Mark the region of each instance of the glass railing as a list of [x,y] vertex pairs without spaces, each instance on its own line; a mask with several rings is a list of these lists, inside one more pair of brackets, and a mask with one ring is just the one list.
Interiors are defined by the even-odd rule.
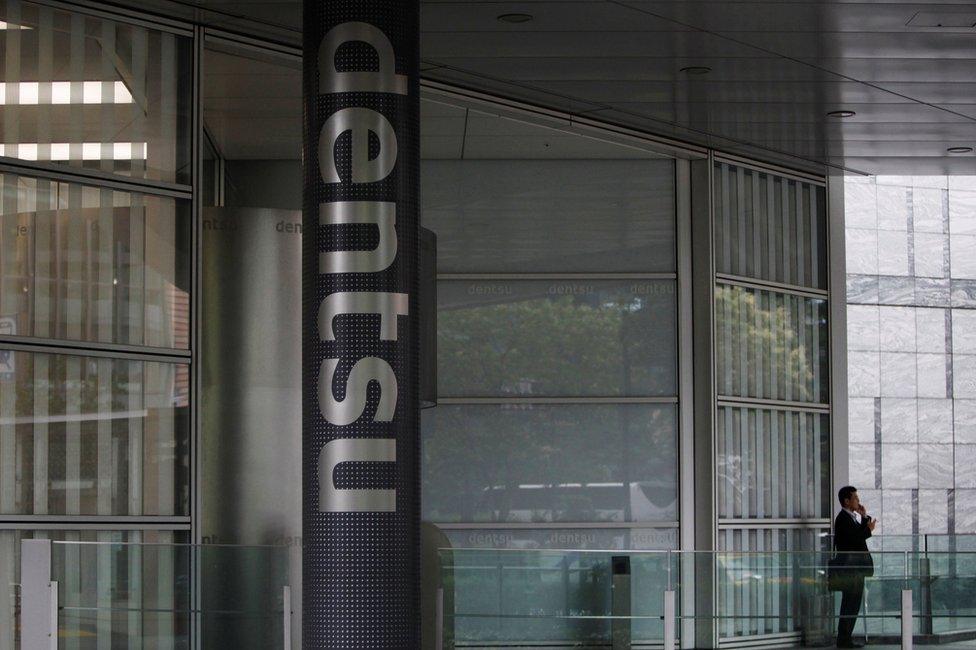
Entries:
[[[623,637],[634,645],[680,644],[681,634],[700,635],[704,629],[714,643],[736,642],[766,644],[777,641],[793,645],[818,646],[831,644],[836,636],[840,592],[831,590],[828,552],[726,552],[440,549],[439,597],[442,647],[538,645],[615,645]],[[976,553],[951,553],[873,552],[874,574],[865,579],[864,603],[854,633],[872,642],[899,644],[905,619],[911,621],[912,638],[920,643],[976,640]]]
[[194,648],[248,650],[291,649],[292,615],[288,549],[281,547],[258,547],[203,545],[173,545],[30,541],[24,542],[21,587],[21,648],[33,648],[35,640],[56,637],[58,643],[42,647],[75,650],[114,648],[152,648],[158,650],[178,650]]

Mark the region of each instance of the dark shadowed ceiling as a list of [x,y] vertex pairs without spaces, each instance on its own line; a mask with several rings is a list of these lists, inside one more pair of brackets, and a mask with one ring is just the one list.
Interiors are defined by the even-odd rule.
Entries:
[[[976,155],[949,153],[948,147],[976,146],[976,4],[970,2],[910,3],[885,1],[839,2],[765,0],[749,2],[602,0],[497,2],[425,0],[422,4],[421,52],[424,77],[497,94],[727,150],[787,160],[794,157],[865,173],[906,174],[976,174]],[[196,17],[232,30],[257,32],[295,45],[300,41],[301,2],[249,2],[197,0]],[[497,17],[514,13],[532,16],[526,23],[504,22]],[[165,4],[166,13],[186,13],[191,3]],[[827,112],[855,111],[853,118],[827,117]],[[682,72],[687,67],[708,67],[706,75]]]

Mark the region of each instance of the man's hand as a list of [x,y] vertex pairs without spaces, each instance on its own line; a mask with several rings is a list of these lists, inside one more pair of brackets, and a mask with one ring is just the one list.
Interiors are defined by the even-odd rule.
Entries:
[[869,530],[874,531],[877,524],[877,520],[872,518],[868,520],[868,526]]
[[857,512],[862,516],[867,516],[866,510],[863,504],[859,504],[857,508]]

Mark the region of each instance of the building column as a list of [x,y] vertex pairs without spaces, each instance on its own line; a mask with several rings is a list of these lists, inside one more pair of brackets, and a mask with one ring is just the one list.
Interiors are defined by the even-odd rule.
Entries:
[[419,1],[392,1],[304,0],[303,289],[303,648],[416,650],[419,646],[419,353],[418,349],[419,165]]

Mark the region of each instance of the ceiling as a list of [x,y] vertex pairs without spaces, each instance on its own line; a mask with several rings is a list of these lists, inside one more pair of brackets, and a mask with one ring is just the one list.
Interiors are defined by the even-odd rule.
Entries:
[[[837,2],[762,0],[747,2],[608,0],[576,0],[504,2],[424,0],[421,7],[421,71],[425,78],[459,85],[722,149],[787,162],[808,161],[870,174],[976,174],[976,154],[948,154],[949,146],[976,146],[976,7],[970,2]],[[301,2],[248,2],[201,0],[191,7],[196,19],[240,31],[256,32],[295,44],[300,36]],[[156,0],[171,13],[188,12],[192,3]],[[512,13],[531,14],[530,22],[514,24],[498,20],[498,16]],[[680,70],[689,66],[710,67],[708,74],[692,75]],[[854,110],[853,118],[827,117],[828,111]]]

